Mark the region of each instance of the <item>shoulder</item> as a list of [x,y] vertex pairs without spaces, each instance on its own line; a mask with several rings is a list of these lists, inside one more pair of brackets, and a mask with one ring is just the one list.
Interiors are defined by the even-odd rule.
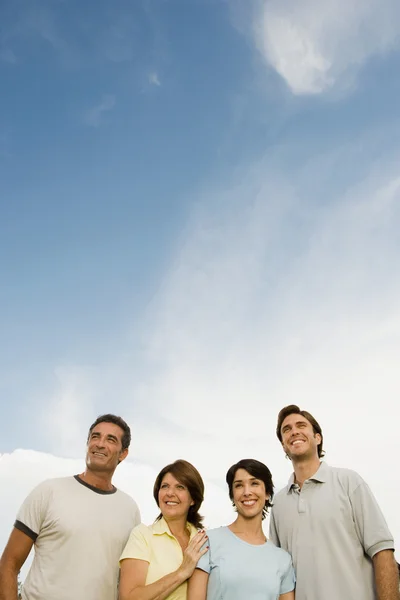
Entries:
[[290,555],[287,551],[282,548],[277,546],[270,540],[268,540],[267,545],[268,548],[270,552],[274,555],[278,562],[279,562],[286,565],[287,563],[291,563],[291,559],[292,560]]
[[207,535],[210,540],[218,540],[222,539],[226,537],[228,528],[225,526],[209,529],[206,531]]
[[287,485],[282,488],[274,495],[273,500],[274,505],[277,500],[279,502],[287,493]]
[[71,476],[67,477],[47,479],[43,481],[38,484],[32,489],[31,494],[40,495],[47,495],[59,489],[64,489],[74,485],[74,478]]
[[365,484],[365,482],[361,475],[355,471],[347,468],[339,467],[327,467],[326,471],[329,477],[331,483],[338,485],[343,488],[346,492],[350,494],[357,488],[362,484]]
[[116,492],[114,495],[115,499],[122,503],[137,509],[138,507],[136,501],[130,495],[123,491],[119,489],[118,488]]

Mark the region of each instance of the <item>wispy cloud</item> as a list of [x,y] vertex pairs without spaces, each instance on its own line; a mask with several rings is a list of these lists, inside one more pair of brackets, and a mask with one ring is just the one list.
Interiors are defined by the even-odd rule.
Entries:
[[257,4],[256,16],[253,30],[257,46],[266,62],[274,68],[285,81],[294,94],[320,94],[334,87],[343,88],[353,85],[358,71],[369,58],[386,53],[399,45],[400,35],[400,4],[395,0],[326,0],[322,2],[315,0],[304,0],[300,2],[293,0],[260,0]]
[[158,75],[157,72],[150,72],[148,75],[148,80],[151,85],[160,86],[161,86],[161,83]]
[[107,94],[102,96],[102,98],[99,104],[97,104],[88,110],[84,116],[84,120],[87,125],[97,128],[101,124],[102,120],[103,114],[112,110],[116,103],[116,99],[115,95]]
[[[268,157],[224,186],[203,191],[189,224],[177,244],[176,254],[145,314],[138,317],[143,329],[130,354],[127,345],[106,371],[91,376],[95,391],[105,390],[113,409],[123,413],[133,426],[133,454],[143,462],[158,466],[180,456],[192,461],[210,480],[221,481],[228,466],[238,459],[251,455],[269,463],[279,487],[290,471],[274,433],[276,415],[281,406],[295,401],[313,411],[323,424],[329,462],[358,470],[369,480],[400,543],[400,518],[392,499],[395,495],[392,473],[397,471],[396,439],[387,435],[387,415],[392,414],[394,400],[400,393],[400,376],[397,358],[400,352],[400,298],[398,232],[400,225],[400,184],[396,160],[369,164],[365,148],[364,164],[349,176],[337,176],[332,190],[331,156],[326,157],[327,168],[319,156],[310,157],[294,172],[288,172],[281,163]],[[334,163],[340,175],[355,158],[352,148],[339,149]],[[62,418],[53,450],[58,452],[64,432]],[[309,173],[314,173],[312,192],[309,183]],[[378,468],[383,454],[386,470]],[[329,202],[321,202],[330,189]],[[85,405],[84,394],[78,405]],[[375,442],[371,449],[371,431]]]

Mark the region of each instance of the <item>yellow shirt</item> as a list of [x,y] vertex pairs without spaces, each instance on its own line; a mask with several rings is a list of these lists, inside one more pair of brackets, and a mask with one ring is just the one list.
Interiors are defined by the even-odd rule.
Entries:
[[[131,533],[129,539],[121,556],[120,561],[130,558],[143,560],[149,563],[149,567],[146,579],[146,585],[153,583],[168,574],[178,569],[181,564],[183,559],[183,555],[181,547],[178,541],[172,534],[165,519],[161,518],[150,526],[146,526],[141,524],[134,528]],[[184,582],[173,592],[168,596],[166,600],[186,600],[187,596],[187,582]],[[190,540],[197,533],[197,529],[191,524],[187,522],[187,528],[190,533]]]

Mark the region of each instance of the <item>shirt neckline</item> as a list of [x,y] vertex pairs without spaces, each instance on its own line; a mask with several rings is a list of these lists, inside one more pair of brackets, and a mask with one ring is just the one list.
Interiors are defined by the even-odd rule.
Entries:
[[102,490],[91,485],[81,479],[79,475],[74,475],[74,478],[77,482],[86,487],[92,491],[101,495],[108,495],[117,493],[117,489],[114,485],[112,490]]

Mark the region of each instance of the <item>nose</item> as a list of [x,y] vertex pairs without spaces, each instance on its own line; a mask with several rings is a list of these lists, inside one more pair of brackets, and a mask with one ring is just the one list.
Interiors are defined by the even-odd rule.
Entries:
[[101,438],[97,438],[96,441],[95,446],[98,448],[103,448],[105,447],[105,443],[103,439]]
[[251,489],[249,485],[245,485],[244,488],[244,495],[247,496],[251,495]]

